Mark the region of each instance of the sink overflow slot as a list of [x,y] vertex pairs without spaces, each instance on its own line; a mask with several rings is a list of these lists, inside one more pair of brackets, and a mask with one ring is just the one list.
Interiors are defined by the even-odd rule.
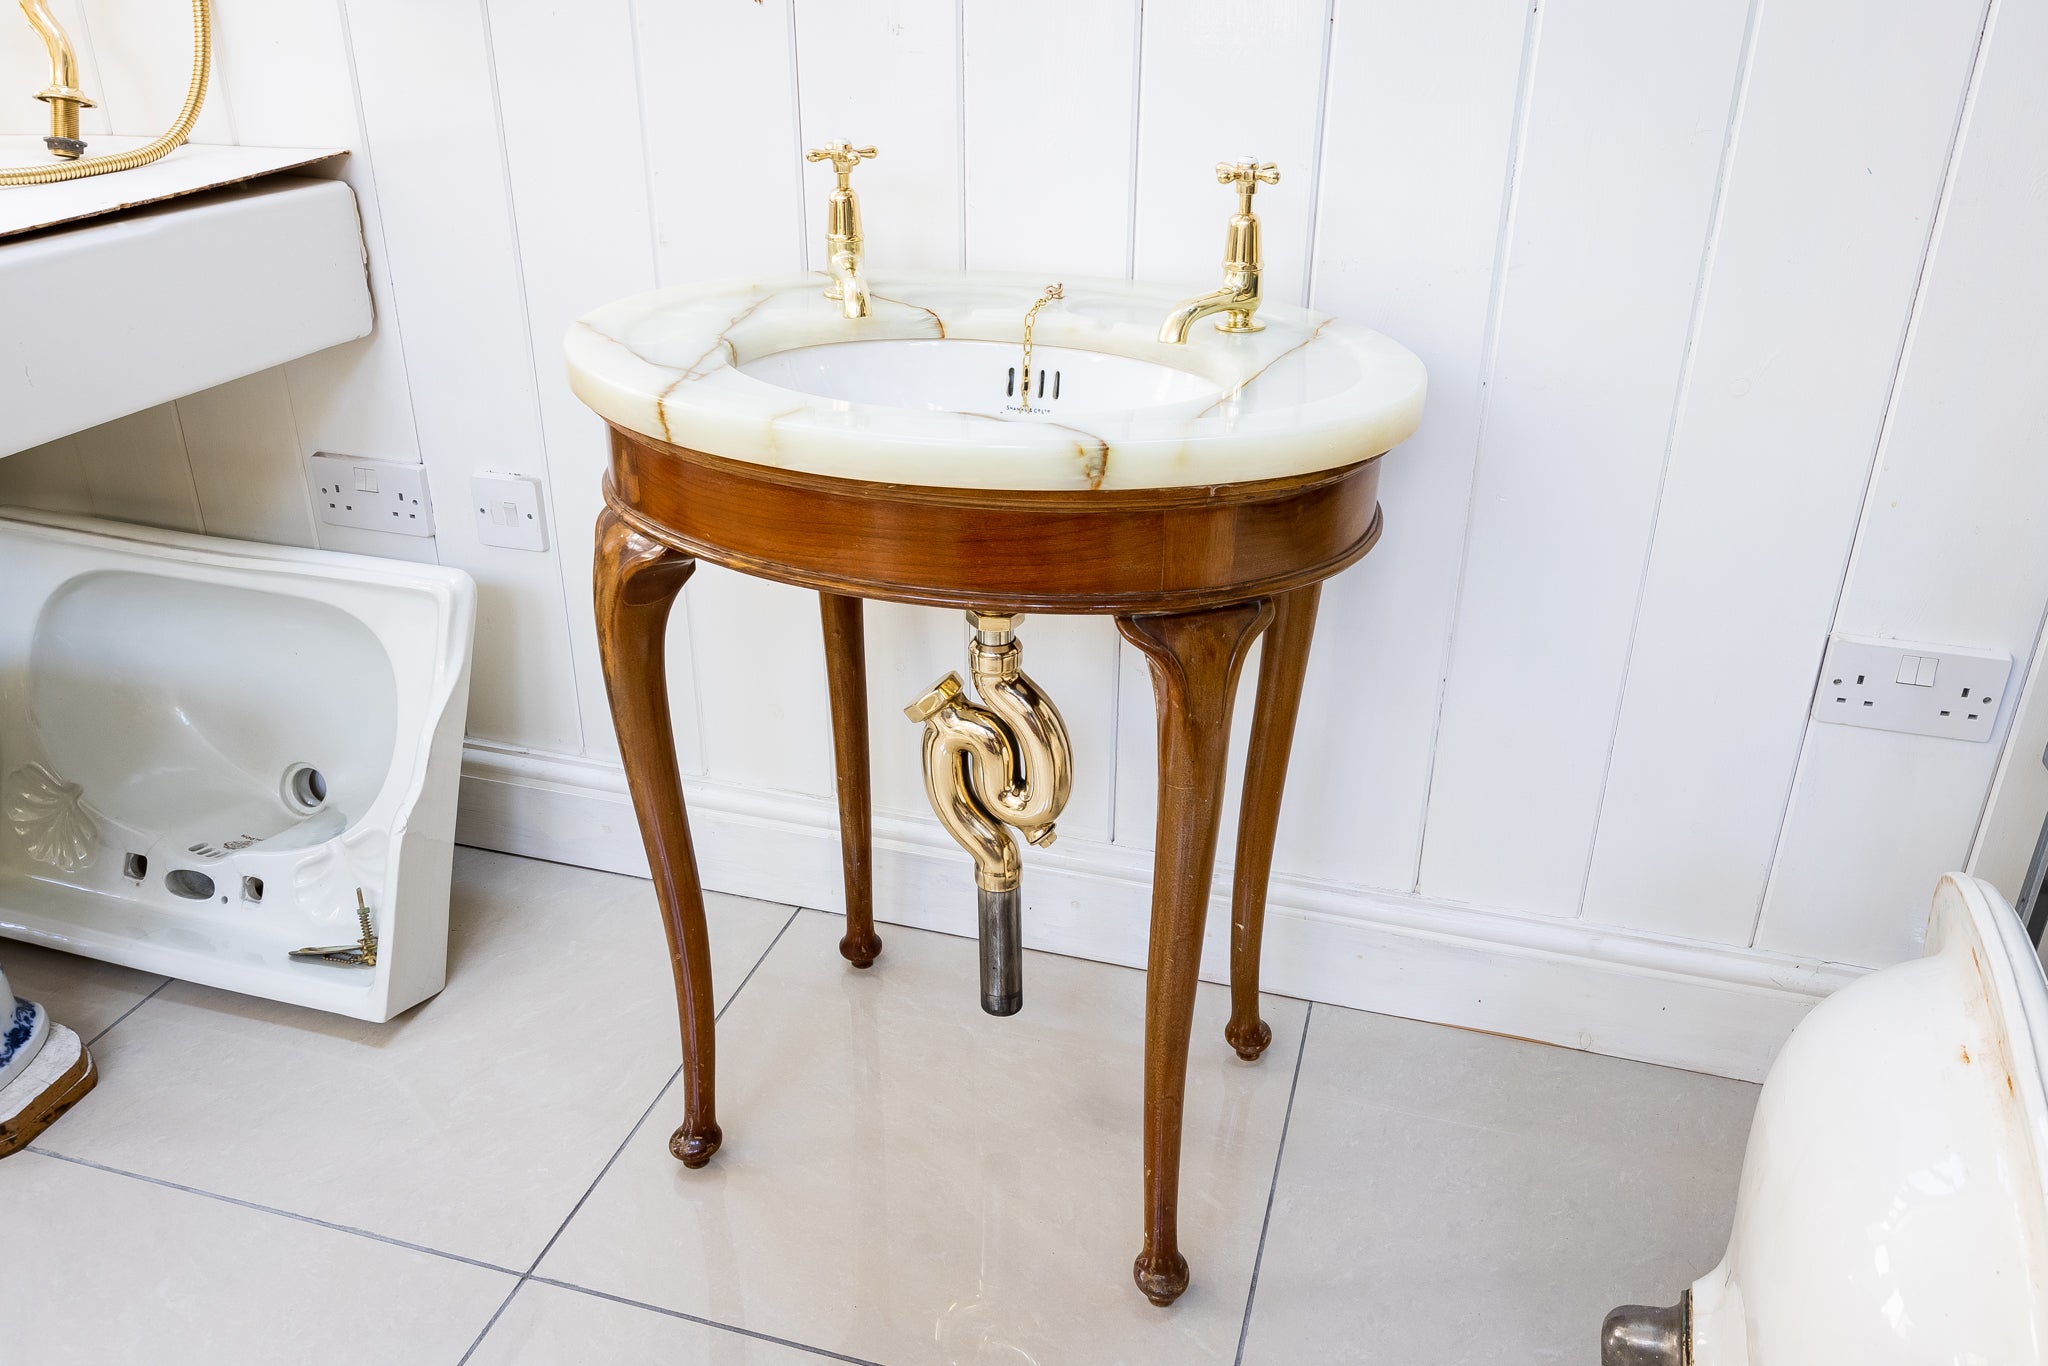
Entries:
[[[1047,395],[1048,373],[1052,399],[1057,400],[1060,396],[1062,376],[1063,372],[1057,370],[1051,371],[1040,369],[1037,373],[1037,391],[1035,397],[1044,399]],[[1008,367],[1005,391],[1005,397],[1015,397],[1017,393],[1017,367]],[[1024,397],[1028,400],[1035,396],[1027,393]]]

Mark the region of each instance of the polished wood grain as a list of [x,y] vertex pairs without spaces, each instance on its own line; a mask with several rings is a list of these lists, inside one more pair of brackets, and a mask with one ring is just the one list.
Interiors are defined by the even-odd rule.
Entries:
[[1182,610],[1274,595],[1326,578],[1364,555],[1378,537],[1377,460],[1288,479],[1177,489],[1034,491],[933,489],[838,479],[729,461],[614,428],[610,496],[659,538],[695,556],[747,573],[835,593],[960,608],[1091,613]]
[[627,779],[664,921],[679,1007],[686,1117],[670,1139],[670,1151],[689,1168],[704,1166],[723,1141],[715,1115],[715,1014],[705,911],[675,752],[664,660],[665,628],[675,598],[696,567],[694,559],[648,537],[608,507],[598,518],[594,563],[595,607],[600,655]]
[[832,725],[837,797],[840,818],[847,926],[839,946],[842,956],[856,968],[871,967],[882,947],[873,923],[870,773],[863,606],[860,598],[821,592],[820,597]]
[[0,1158],[27,1147],[97,1085],[97,1069],[89,1051],[81,1041],[79,1055],[72,1064],[39,1094],[11,1118],[0,1122]]
[[1201,612],[1117,617],[1118,630],[1148,658],[1158,716],[1159,784],[1144,1053],[1145,1111],[1142,1142],[1145,1168],[1145,1228],[1142,1249],[1134,1264],[1134,1281],[1155,1305],[1171,1304],[1188,1286],[1188,1266],[1177,1245],[1177,1211],[1185,1078],[1205,917],[1223,802],[1232,704],[1239,672],[1252,642],[1272,618],[1272,603],[1260,599]]
[[1224,1034],[1240,1058],[1250,1061],[1259,1058],[1271,1042],[1271,1030],[1259,1016],[1259,978],[1264,916],[1282,797],[1322,585],[1315,583],[1279,596],[1264,642],[1241,801],[1232,897],[1231,973],[1232,1012]]
[[1174,489],[1053,492],[924,488],[831,478],[728,460],[615,428],[597,551],[600,643],[628,772],[670,936],[683,1028],[687,1116],[670,1147],[686,1164],[700,1167],[720,1143],[712,1106],[712,1023],[702,904],[676,771],[661,662],[662,622],[695,558],[821,593],[849,918],[840,952],[858,968],[876,961],[862,599],[998,611],[1117,615],[1120,630],[1148,657],[1159,711],[1160,791],[1146,1017],[1144,1155],[1145,1236],[1133,1276],[1150,1300],[1168,1305],[1186,1289],[1189,1271],[1176,1237],[1185,1072],[1203,926],[1218,837],[1232,696],[1251,640],[1275,622],[1261,675],[1233,898],[1233,1010],[1226,1036],[1242,1057],[1257,1057],[1271,1039],[1257,1012],[1259,942],[1281,796],[1321,581],[1359,559],[1380,535],[1376,459],[1296,478]]

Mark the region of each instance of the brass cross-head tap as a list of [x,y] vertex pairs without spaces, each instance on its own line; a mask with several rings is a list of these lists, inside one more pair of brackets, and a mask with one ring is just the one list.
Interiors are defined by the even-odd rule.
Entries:
[[843,139],[808,151],[805,158],[811,162],[831,162],[838,180],[829,200],[826,243],[828,272],[834,277],[824,296],[841,303],[844,316],[851,319],[867,316],[869,296],[863,273],[863,245],[858,196],[850,186],[850,173],[863,161],[877,156],[876,146],[855,147]]
[[1183,302],[1170,313],[1159,333],[1160,342],[1184,344],[1194,321],[1211,313],[1222,313],[1216,328],[1224,333],[1252,333],[1264,327],[1254,316],[1262,300],[1261,287],[1262,255],[1259,221],[1251,208],[1258,184],[1277,184],[1281,175],[1276,164],[1244,160],[1216,164],[1217,181],[1238,191],[1238,208],[1228,225],[1221,289]]

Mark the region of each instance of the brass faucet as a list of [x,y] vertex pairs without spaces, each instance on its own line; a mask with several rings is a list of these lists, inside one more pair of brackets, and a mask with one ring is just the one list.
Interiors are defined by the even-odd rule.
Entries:
[[1211,313],[1226,314],[1216,325],[1224,333],[1252,333],[1264,327],[1254,316],[1261,302],[1261,277],[1262,258],[1259,222],[1251,207],[1258,183],[1278,184],[1280,172],[1275,164],[1244,160],[1216,165],[1218,183],[1235,187],[1239,196],[1238,210],[1228,225],[1222,288],[1182,302],[1169,314],[1158,335],[1162,343],[1185,344],[1194,321]]
[[869,315],[869,292],[863,274],[863,245],[858,197],[850,186],[849,175],[861,161],[877,156],[876,146],[856,147],[842,140],[807,152],[808,162],[831,161],[837,176],[837,184],[829,199],[827,229],[827,268],[834,281],[825,291],[826,298],[840,302],[845,318],[856,319]]
[[74,159],[82,155],[86,144],[81,140],[79,110],[95,105],[79,88],[76,55],[67,34],[43,0],[20,0],[21,9],[48,49],[52,73],[51,84],[35,96],[49,105],[51,132],[44,140],[48,151],[61,158]]

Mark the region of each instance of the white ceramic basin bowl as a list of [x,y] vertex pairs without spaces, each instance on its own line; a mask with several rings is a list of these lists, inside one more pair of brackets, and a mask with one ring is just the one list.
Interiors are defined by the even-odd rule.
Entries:
[[[0,518],[0,931],[113,962],[366,1019],[386,1020],[443,985],[450,864],[475,588],[456,570],[10,510]],[[361,887],[380,939],[377,966],[366,969],[289,959],[291,948],[352,944],[359,936],[355,891]]]
[[903,339],[823,344],[770,353],[737,366],[742,374],[796,393],[885,407],[1044,420],[1214,402],[1223,396],[1216,383],[1194,373],[1120,355],[1062,347],[1034,347],[1028,396],[1017,393],[1022,377],[1019,346],[989,341]]
[[1022,318],[1050,281],[1046,277],[977,273],[875,274],[869,317],[850,321],[822,294],[827,278],[815,273],[741,285],[672,289],[620,300],[579,319],[564,340],[571,387],[588,406],[623,429],[730,459],[852,479],[945,487],[1065,490],[1174,487],[1268,479],[1337,468],[1376,457],[1412,433],[1420,419],[1426,379],[1420,361],[1384,335],[1307,310],[1269,303],[1259,312],[1264,331],[1228,336],[1201,319],[1186,345],[1161,344],[1156,335],[1169,310],[1196,289],[1096,280],[1064,280],[1065,296],[1037,315],[1035,367],[1046,372],[1046,393],[1006,393],[1012,368],[1021,368]]

